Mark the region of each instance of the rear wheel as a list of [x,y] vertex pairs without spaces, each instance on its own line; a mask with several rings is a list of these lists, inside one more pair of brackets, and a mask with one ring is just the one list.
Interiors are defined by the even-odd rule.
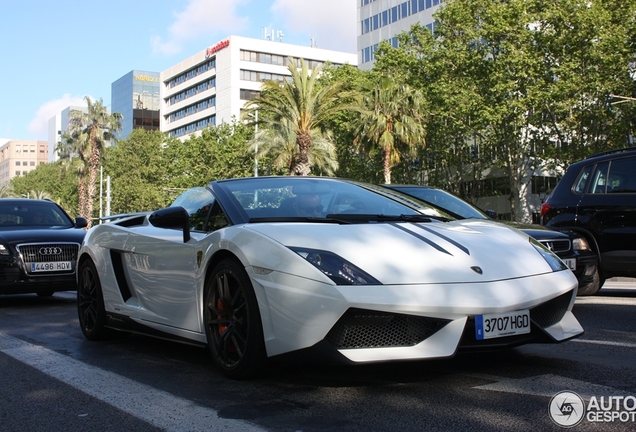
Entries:
[[233,259],[225,259],[218,264],[206,279],[204,302],[204,320],[207,339],[210,351],[216,364],[227,377],[235,379],[244,379],[256,377],[265,367],[266,357],[261,320],[256,297],[250,279],[240,263]]
[[82,262],[79,268],[79,272],[77,292],[77,299],[78,315],[81,329],[86,338],[90,340],[99,340],[107,338],[113,334],[112,330],[105,328],[106,320],[106,315],[102,291],[98,273],[92,261],[88,259]]

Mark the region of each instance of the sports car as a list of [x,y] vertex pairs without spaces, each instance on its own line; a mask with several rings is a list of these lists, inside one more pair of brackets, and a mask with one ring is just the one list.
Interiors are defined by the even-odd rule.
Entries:
[[12,198],[1,198],[0,203],[0,294],[12,294],[35,293],[40,296],[50,296],[57,291],[76,290],[75,268],[78,251],[86,232],[83,228],[87,226],[87,220],[82,217],[71,219],[65,211],[54,202],[47,200]]
[[505,348],[532,342],[562,342],[584,333],[572,310],[578,281],[557,256],[526,234],[489,220],[459,220],[420,201],[379,186],[340,179],[312,177],[259,177],[221,180],[184,192],[170,207],[152,212],[118,216],[108,223],[95,226],[87,234],[78,256],[78,311],[81,330],[90,341],[110,337],[116,331],[135,332],[208,347],[217,366],[228,378],[242,379],[257,376],[271,360],[301,356],[351,364],[450,357],[460,351]]

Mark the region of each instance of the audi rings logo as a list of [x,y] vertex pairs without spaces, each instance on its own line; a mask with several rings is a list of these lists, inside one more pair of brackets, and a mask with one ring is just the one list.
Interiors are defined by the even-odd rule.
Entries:
[[39,254],[48,256],[55,255],[59,255],[62,253],[62,249],[59,247],[43,247],[39,249]]

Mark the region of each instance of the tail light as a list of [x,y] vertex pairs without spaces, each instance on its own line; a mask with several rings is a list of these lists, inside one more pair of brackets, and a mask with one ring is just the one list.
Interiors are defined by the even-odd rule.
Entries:
[[540,216],[543,217],[550,209],[550,203],[548,202],[544,202],[541,207],[541,209]]

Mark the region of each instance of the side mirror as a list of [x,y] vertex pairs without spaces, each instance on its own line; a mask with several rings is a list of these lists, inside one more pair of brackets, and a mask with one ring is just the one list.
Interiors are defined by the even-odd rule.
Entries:
[[158,210],[150,214],[148,218],[149,223],[158,228],[177,229],[183,229],[183,239],[184,243],[188,242],[190,238],[189,215],[183,207],[179,206],[171,207]]
[[75,227],[76,228],[84,228],[88,226],[88,224],[86,218],[77,216],[74,221]]
[[497,220],[498,216],[496,211],[492,210],[484,210],[485,214],[490,218],[494,220]]

